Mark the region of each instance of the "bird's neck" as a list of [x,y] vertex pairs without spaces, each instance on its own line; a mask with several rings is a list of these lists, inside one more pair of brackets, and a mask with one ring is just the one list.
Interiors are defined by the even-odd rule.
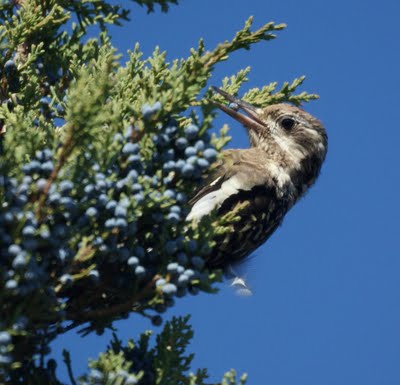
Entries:
[[293,183],[300,196],[304,194],[308,189],[308,188],[312,186],[316,180],[320,172],[321,166],[321,159],[314,155],[310,155],[301,160],[300,167],[291,170],[290,176]]
[[[277,143],[271,142],[269,143],[258,143],[257,147],[265,153],[269,161],[267,167],[268,171],[275,173],[279,170],[280,177],[278,181],[286,180],[292,187],[296,191],[295,195],[297,195],[296,200],[302,196],[315,181],[319,174],[322,162],[317,156],[298,151],[290,151],[290,149],[284,149]],[[278,189],[282,183],[277,183]]]

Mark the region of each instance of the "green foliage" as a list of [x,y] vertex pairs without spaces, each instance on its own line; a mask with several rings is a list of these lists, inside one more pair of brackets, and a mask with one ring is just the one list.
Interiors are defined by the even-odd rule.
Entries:
[[[129,340],[125,347],[115,334],[107,351],[99,355],[98,359],[90,362],[91,371],[80,379],[80,384],[101,384],[108,385],[144,383],[149,384],[176,385],[207,385],[208,374],[206,369],[199,369],[194,373],[189,371],[195,354],[187,354],[186,350],[193,336],[193,331],[189,323],[189,316],[184,317],[175,317],[170,321],[166,322],[162,331],[156,337],[156,344],[151,348],[151,331],[141,334],[139,341]],[[235,371],[231,370],[224,375],[221,385],[244,385],[246,380],[246,374],[237,382]],[[64,353],[68,358],[68,353]]]
[[[83,335],[95,331],[100,334],[117,320],[135,312],[150,319],[156,326],[162,321],[159,315],[179,297],[200,292],[216,293],[215,283],[221,280],[221,272],[208,270],[205,262],[214,245],[214,236],[229,230],[236,217],[234,212],[220,219],[211,216],[196,224],[185,221],[189,208],[188,199],[208,171],[210,165],[229,139],[225,125],[218,135],[209,135],[216,114],[212,100],[220,100],[207,86],[215,65],[228,59],[233,52],[273,38],[285,25],[269,23],[252,32],[252,17],[233,38],[207,51],[202,39],[187,57],[168,62],[164,51],[157,47],[149,58],[143,58],[137,42],[124,67],[120,63],[121,56],[111,44],[106,27],[128,19],[128,8],[99,0],[75,2],[60,0],[2,1],[0,5],[0,156],[0,195],[2,199],[0,210],[0,328],[3,334],[0,349],[0,381],[16,384],[58,384],[53,359],[44,364],[51,342],[59,335],[80,326]],[[89,365],[92,371],[81,379],[81,383],[128,384],[205,384],[208,375],[205,369],[189,374],[193,355],[185,352],[193,333],[185,317],[168,321],[151,348],[150,334],[144,332],[137,343],[130,341],[126,347],[115,337],[107,351]],[[303,76],[278,88],[276,83],[248,91],[243,97],[247,101],[261,106],[284,101],[300,104],[315,98],[314,94],[294,94],[303,81]],[[250,67],[222,80],[222,88],[236,95],[247,80]],[[175,0],[135,0],[151,13],[157,5],[165,12]],[[97,38],[85,39],[88,27],[95,25],[101,29]],[[64,359],[70,374],[70,383],[75,384],[70,355],[65,351]],[[235,372],[225,374],[222,384],[237,384]]]

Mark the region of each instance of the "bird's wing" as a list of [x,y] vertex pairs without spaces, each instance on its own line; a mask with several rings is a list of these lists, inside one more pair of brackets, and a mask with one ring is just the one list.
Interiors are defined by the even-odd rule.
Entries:
[[223,153],[223,157],[213,165],[210,175],[203,185],[189,202],[193,207],[187,217],[187,220],[200,220],[203,216],[208,214],[215,209],[220,208],[227,199],[237,194],[241,191],[249,191],[259,185],[268,185],[268,176],[265,171],[261,157],[265,157],[264,153],[255,149],[247,150],[228,150]]
[[233,223],[231,231],[220,235],[216,235],[215,240],[217,245],[207,259],[207,266],[214,268],[224,268],[245,258],[260,245],[266,241],[279,225],[285,214],[292,204],[291,199],[289,176],[286,171],[275,166],[264,152],[255,148],[244,150],[229,150],[224,152],[221,160],[216,164],[209,177],[190,202],[193,206],[186,220],[199,220],[214,210],[218,210],[218,216],[230,212],[234,212],[238,215],[239,219]]

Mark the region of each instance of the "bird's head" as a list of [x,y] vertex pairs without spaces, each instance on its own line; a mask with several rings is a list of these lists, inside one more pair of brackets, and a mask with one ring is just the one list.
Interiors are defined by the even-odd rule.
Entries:
[[246,127],[249,135],[251,146],[264,150],[273,160],[283,167],[304,172],[309,174],[305,184],[309,186],[313,183],[318,174],[327,152],[327,135],[325,129],[320,121],[300,108],[286,104],[275,104],[262,108],[256,107],[215,87],[214,90],[223,96],[229,102],[229,106],[220,103],[216,103],[219,108]]

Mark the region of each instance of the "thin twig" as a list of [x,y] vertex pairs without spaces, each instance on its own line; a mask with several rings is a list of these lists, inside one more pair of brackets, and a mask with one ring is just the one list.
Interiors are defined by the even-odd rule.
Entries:
[[142,291],[135,296],[129,299],[127,302],[114,305],[106,308],[98,309],[86,312],[78,313],[72,313],[68,314],[68,319],[76,321],[80,321],[84,322],[104,318],[131,311],[135,303],[136,303],[147,297],[153,288],[156,282],[160,277],[159,275],[155,275],[149,283],[145,287]]
[[74,378],[72,370],[72,365],[71,361],[70,354],[67,350],[63,349],[63,360],[65,363],[67,368],[68,374],[70,380],[72,385],[77,385],[77,384]]
[[73,141],[71,135],[64,143],[61,149],[61,152],[58,158],[58,161],[50,176],[47,181],[45,188],[43,190],[39,199],[39,204],[37,209],[36,216],[39,220],[40,223],[43,215],[42,211],[49,192],[51,186],[57,177],[61,169],[65,163],[67,159],[71,153],[73,148]]

